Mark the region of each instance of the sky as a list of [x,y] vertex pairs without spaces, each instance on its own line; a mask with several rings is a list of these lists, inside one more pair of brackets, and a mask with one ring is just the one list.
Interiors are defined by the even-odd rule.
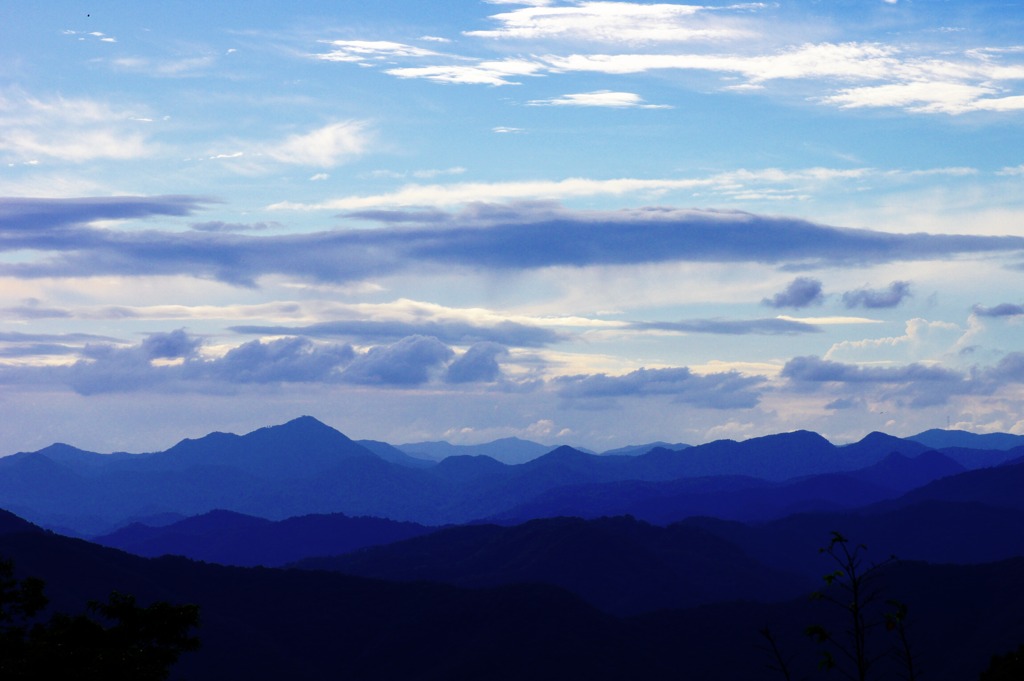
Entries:
[[1017,3],[982,0],[859,0],[684,3],[568,0],[421,0],[159,3],[54,0],[0,8],[0,455],[37,449],[59,440],[96,451],[152,451],[213,431],[242,433],[309,413],[355,439],[471,444],[509,437],[602,450],[656,440],[694,444],[809,428],[840,444],[878,430],[905,437],[933,427],[1024,434],[1024,17]]

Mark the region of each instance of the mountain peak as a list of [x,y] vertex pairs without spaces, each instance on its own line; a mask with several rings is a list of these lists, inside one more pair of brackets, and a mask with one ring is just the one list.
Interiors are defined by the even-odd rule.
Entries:
[[378,458],[371,451],[356,443],[340,432],[310,416],[303,416],[279,425],[264,427],[241,436],[222,433],[212,433],[196,440],[186,440],[160,454],[160,458],[185,466],[197,463],[236,467],[257,475],[290,478],[316,474],[337,466],[344,460],[358,458]]
[[531,461],[524,465],[537,466],[547,466],[554,462],[563,463],[576,463],[590,460],[596,458],[596,455],[591,455],[572,447],[568,445],[562,445]]
[[312,416],[308,415],[302,415],[279,425],[262,428],[253,433],[257,432],[270,430],[296,432],[328,434],[332,436],[340,436],[348,440],[347,436]]
[[870,444],[896,441],[902,439],[883,432],[877,431],[872,431],[862,438],[859,442],[861,443]]

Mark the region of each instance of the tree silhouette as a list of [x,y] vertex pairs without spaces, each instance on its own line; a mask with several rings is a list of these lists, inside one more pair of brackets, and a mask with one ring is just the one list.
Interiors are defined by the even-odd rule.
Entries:
[[12,561],[0,559],[0,679],[13,680],[46,678],[115,681],[163,681],[182,652],[198,649],[199,641],[190,631],[199,624],[199,607],[194,605],[177,606],[160,601],[145,607],[138,606],[133,596],[113,592],[106,602],[91,601],[85,613],[74,615],[54,612],[46,622],[39,618],[47,603],[43,581],[35,578],[15,579]]
[[806,629],[806,635],[827,646],[822,652],[820,667],[827,670],[838,669],[848,678],[858,681],[866,681],[870,668],[883,654],[871,655],[868,644],[868,637],[871,631],[885,623],[885,617],[875,617],[871,607],[880,600],[881,592],[875,581],[880,570],[895,560],[893,556],[883,562],[865,566],[862,553],[868,548],[862,544],[851,547],[848,539],[838,532],[832,531],[830,543],[818,552],[828,555],[838,568],[824,576],[828,589],[815,592],[811,598],[832,603],[847,612],[847,624],[842,636],[837,636],[820,624],[812,625]]
[[[838,609],[838,621],[828,625],[816,624],[807,627],[803,632],[821,646],[818,668],[823,671],[836,671],[852,681],[867,681],[876,663],[886,656],[893,656],[902,672],[886,671],[908,681],[916,681],[921,675],[911,646],[908,628],[908,605],[892,599],[885,602],[891,608],[885,611],[881,605],[882,590],[877,582],[882,570],[896,560],[894,555],[880,563],[866,564],[863,555],[867,548],[864,544],[853,545],[839,531],[832,531],[828,545],[818,550],[832,561],[835,569],[823,576],[826,587],[811,594],[813,600],[829,603]],[[770,628],[765,627],[758,633],[766,643],[762,649],[772,657],[768,668],[780,673],[786,681],[794,679],[792,660],[783,654]],[[881,628],[896,635],[897,643],[883,647],[872,633]]]
[[993,655],[989,668],[980,675],[980,681],[1018,681],[1024,677],[1024,643],[1015,650],[1003,655]]

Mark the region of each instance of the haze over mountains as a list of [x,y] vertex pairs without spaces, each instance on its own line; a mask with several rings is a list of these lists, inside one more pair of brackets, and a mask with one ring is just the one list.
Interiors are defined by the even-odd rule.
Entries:
[[[0,505],[20,517],[0,512],[0,553],[53,585],[55,604],[72,608],[113,588],[149,598],[201,603],[204,648],[178,665],[189,678],[289,678],[317,679],[342,667],[359,679],[589,678],[771,678],[756,632],[769,622],[813,679],[815,654],[801,633],[808,623],[834,617],[806,600],[830,568],[817,551],[835,530],[866,546],[871,563],[900,558],[884,571],[884,590],[912,607],[915,641],[931,679],[975,678],[990,657],[1024,642],[1019,576],[1024,567],[1024,438],[932,431],[905,440],[874,432],[856,443],[837,447],[815,433],[799,431],[737,442],[726,440],[695,446],[655,444],[600,454],[509,440],[473,448],[357,442],[309,416],[242,435],[215,433],[148,454],[94,454],[63,444],[0,458]],[[886,656],[879,666],[887,676],[900,672]],[[451,452],[436,462],[419,457],[425,452]]]

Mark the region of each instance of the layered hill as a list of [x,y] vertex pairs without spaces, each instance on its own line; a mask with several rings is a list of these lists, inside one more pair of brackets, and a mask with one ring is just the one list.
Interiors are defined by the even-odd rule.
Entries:
[[[800,510],[845,508],[896,496],[913,485],[956,472],[955,464],[972,468],[1004,461],[1024,452],[954,448],[926,458],[926,445],[875,433],[854,444],[838,447],[813,432],[798,431],[737,442],[724,440],[678,450],[656,447],[641,455],[597,455],[562,446],[522,464],[508,465],[486,456],[450,456],[437,463],[417,461],[383,443],[360,444],[310,416],[242,435],[219,433],[181,442],[165,451],[143,454],[96,454],[61,445],[0,458],[0,505],[47,527],[90,536],[109,532],[137,520],[194,516],[219,509],[275,520],[304,515],[339,513],[439,525],[493,518],[516,520],[553,515],[601,515],[629,513],[662,524],[700,513],[747,520],[763,520]],[[873,465],[890,467],[870,472]]]
[[429,535],[345,555],[300,561],[296,566],[308,569],[327,569],[348,574],[402,581],[428,580],[468,587],[489,587],[522,583],[545,583],[562,587],[601,609],[620,615],[738,600],[776,601],[794,597],[813,588],[807,581],[760,564],[731,543],[698,528],[688,526],[656,527],[625,516],[586,521],[578,518],[556,518],[531,521],[518,526],[472,525],[443,529]]
[[[54,609],[79,613],[89,599],[103,598],[113,590],[134,595],[143,606],[155,600],[197,604],[201,607],[200,650],[183,656],[172,677],[198,680],[230,678],[312,680],[342,676],[365,681],[492,678],[514,680],[645,678],[652,681],[693,677],[712,681],[776,679],[759,633],[767,624],[799,677],[812,675],[820,652],[802,631],[813,622],[840,632],[846,613],[805,597],[779,603],[730,602],[624,618],[605,614],[558,587],[540,584],[468,589],[428,582],[400,583],[366,579],[329,572],[227,567],[174,558],[146,559],[40,530],[0,512],[0,554],[13,560],[20,574],[43,578]],[[993,654],[1014,649],[1024,638],[1024,591],[1018,587],[1024,563],[1019,559],[974,566],[947,566],[908,562],[891,565],[874,583],[885,595],[905,602],[918,668],[936,681],[976,678]],[[883,678],[896,678],[901,671],[896,659],[884,654],[892,643],[884,627],[873,629],[867,643],[879,655],[876,670]],[[805,559],[825,570],[816,553]]]
[[245,566],[282,566],[310,556],[343,554],[362,548],[395,542],[428,533],[435,529],[412,523],[365,517],[354,518],[339,514],[299,516],[280,521],[273,521],[228,511],[218,510],[157,527],[136,522],[109,534],[94,538],[96,543],[146,557],[155,557],[171,554],[224,565]]

